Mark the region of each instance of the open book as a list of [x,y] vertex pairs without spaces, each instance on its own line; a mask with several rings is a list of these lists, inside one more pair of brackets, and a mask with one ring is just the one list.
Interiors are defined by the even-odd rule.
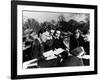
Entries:
[[[60,48],[57,49],[53,50],[55,51],[51,50],[43,53],[43,55],[45,58],[45,60],[51,60],[57,58],[56,54],[57,55],[58,55],[62,53],[64,51],[66,51],[64,49]],[[38,59],[32,59],[32,60],[24,62],[23,65],[23,69],[25,69],[30,66],[37,66],[38,64],[37,63]]]

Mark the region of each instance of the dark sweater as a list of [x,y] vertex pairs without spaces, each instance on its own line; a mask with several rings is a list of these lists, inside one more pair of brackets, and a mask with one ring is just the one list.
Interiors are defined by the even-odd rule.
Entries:
[[66,58],[67,59],[63,61],[61,65],[62,66],[84,66],[82,59],[79,58],[75,56],[69,56]]

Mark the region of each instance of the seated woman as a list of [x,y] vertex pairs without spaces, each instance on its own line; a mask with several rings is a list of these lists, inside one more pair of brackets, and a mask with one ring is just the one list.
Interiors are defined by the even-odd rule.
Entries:
[[64,60],[68,55],[68,51],[66,51],[66,47],[64,43],[63,44],[63,39],[61,37],[61,30],[60,29],[56,29],[55,34],[55,40],[54,38],[53,46],[52,46],[54,50],[57,49],[61,48],[65,50],[65,51],[60,54],[59,56],[61,56],[61,59]]
[[[31,52],[32,52],[32,57],[33,57],[33,59],[34,59],[33,62],[30,63],[31,64],[30,66],[27,67],[32,67],[31,65],[34,63],[34,60],[36,60],[37,63],[37,65],[36,65],[38,68],[44,68],[44,67],[55,67],[58,66],[59,63],[59,60],[58,57],[54,57],[54,59],[47,59],[48,56],[47,56],[43,53],[48,52],[48,55],[49,55],[49,52],[51,50],[51,46],[49,46],[46,44],[47,40],[51,39],[49,37],[50,37],[49,32],[47,30],[44,29],[42,29],[38,32],[38,38],[34,41],[34,43],[32,44],[32,49]],[[34,67],[34,66],[33,67]]]
[[87,66],[91,65],[90,64],[90,42],[89,37],[90,35],[88,31],[87,33],[82,35],[84,35],[84,45],[83,46],[86,53],[86,56],[88,57],[84,58],[83,57],[84,64]]
[[73,35],[70,36],[70,51],[71,51],[76,48],[84,45],[84,40],[82,36],[81,35],[81,31],[78,29],[76,29],[73,34]]
[[75,49],[70,53],[73,54],[69,56],[66,58],[67,59],[63,61],[61,65],[62,67],[67,66],[84,66],[84,64],[82,58],[81,58],[84,53],[83,48],[81,47],[79,47]]

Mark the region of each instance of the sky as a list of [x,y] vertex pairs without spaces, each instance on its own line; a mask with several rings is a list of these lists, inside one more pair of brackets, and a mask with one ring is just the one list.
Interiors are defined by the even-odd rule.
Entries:
[[67,13],[55,12],[44,12],[36,11],[38,12],[32,11],[23,11],[23,20],[25,21],[29,18],[33,18],[37,20],[37,21],[41,23],[41,22],[54,20],[57,21],[59,15],[63,15],[64,16],[66,21],[70,21],[68,20],[73,19],[79,22],[82,21],[86,22],[86,18],[90,19],[89,18],[89,14],[81,13],[71,13],[65,12]]

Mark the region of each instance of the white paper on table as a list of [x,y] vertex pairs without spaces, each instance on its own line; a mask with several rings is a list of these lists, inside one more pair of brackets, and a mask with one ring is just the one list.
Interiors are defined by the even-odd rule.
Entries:
[[[32,59],[32,60],[24,62],[23,65],[23,69],[26,69],[28,66],[28,64],[29,66],[31,62],[34,62],[38,59]],[[35,63],[35,65],[36,65],[36,64]]]
[[54,50],[49,50],[51,51],[48,51],[44,53],[43,54],[44,57],[54,56],[53,51]]
[[65,51],[65,50],[61,48],[57,48],[59,49],[56,49],[53,53],[57,55],[58,55],[64,51]]
[[85,55],[81,57],[84,59],[90,59],[90,55]]
[[57,56],[49,56],[51,57],[47,57],[46,60],[51,60],[57,58]]

